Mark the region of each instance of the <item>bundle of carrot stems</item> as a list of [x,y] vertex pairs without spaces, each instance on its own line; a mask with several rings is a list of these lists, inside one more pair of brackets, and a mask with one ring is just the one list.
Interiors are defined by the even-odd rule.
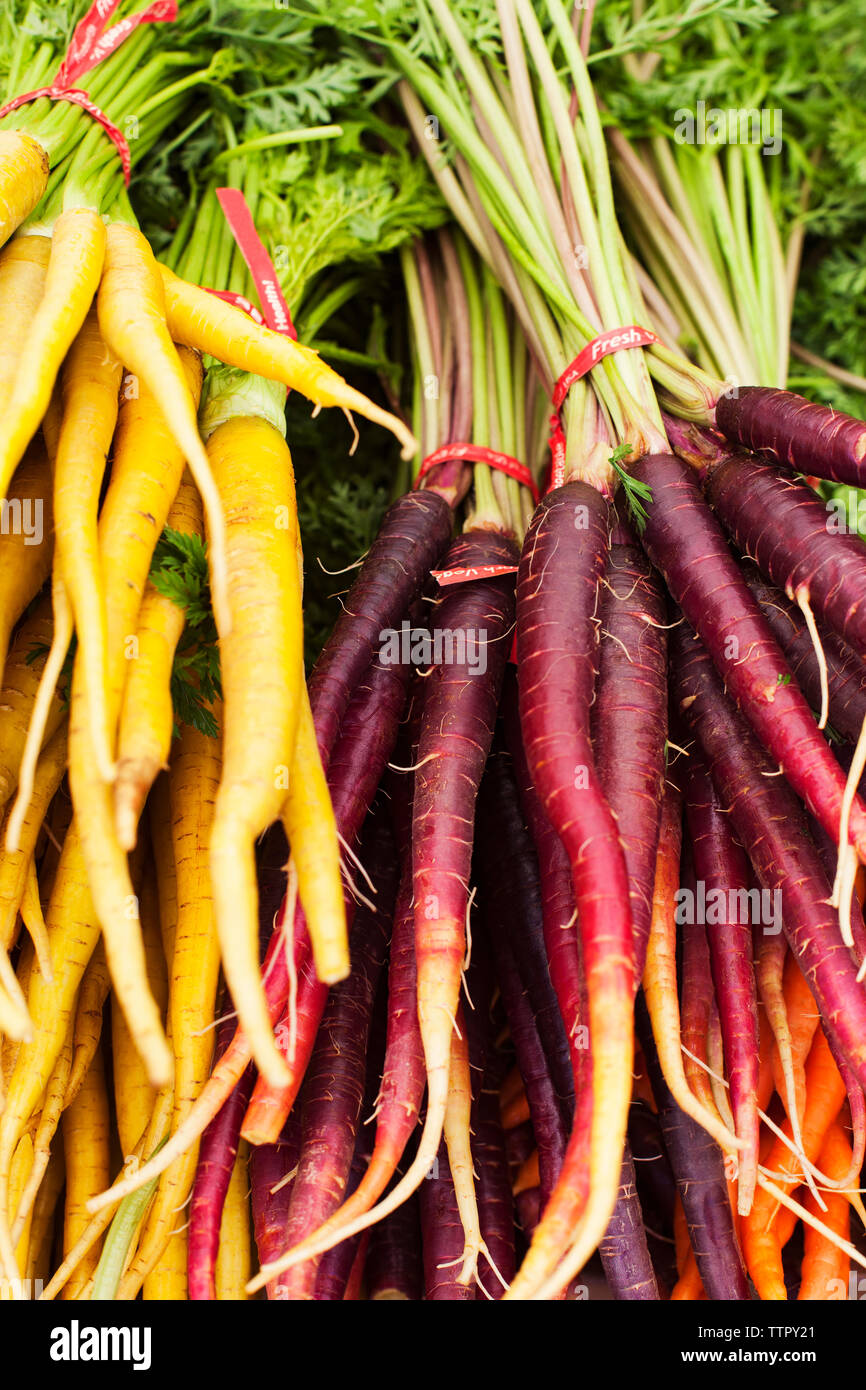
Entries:
[[[80,3],[66,31],[37,40],[23,27],[0,120],[0,180],[4,517],[40,518],[0,534],[0,1062],[0,1295],[78,1300],[840,1300],[865,1259],[860,1176],[866,1154],[866,791],[866,549],[844,520],[851,492],[866,483],[866,424],[786,390],[803,226],[785,215],[759,149],[734,143],[705,150],[621,128],[602,105],[589,58],[594,12],[555,0],[427,0],[332,13],[317,0],[281,12],[192,2],[119,31]],[[290,452],[304,401],[337,409],[370,422],[361,449],[393,450],[391,503],[341,598],[339,617],[305,673],[303,495]],[[269,49],[256,73],[226,43],[228,17]],[[169,149],[187,152],[161,221],[152,208]],[[363,395],[319,355],[324,339],[369,386]],[[646,72],[627,51],[619,94]]]

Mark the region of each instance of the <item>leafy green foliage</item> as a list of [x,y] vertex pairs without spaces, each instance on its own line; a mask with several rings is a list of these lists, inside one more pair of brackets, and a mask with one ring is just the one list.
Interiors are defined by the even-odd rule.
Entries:
[[217,724],[210,706],[221,694],[218,640],[211,607],[206,544],[201,537],[176,531],[166,527],[155,549],[149,579],[156,590],[185,611],[186,626],[175,655],[171,679],[172,701],[178,725],[186,723],[212,738],[218,734]]

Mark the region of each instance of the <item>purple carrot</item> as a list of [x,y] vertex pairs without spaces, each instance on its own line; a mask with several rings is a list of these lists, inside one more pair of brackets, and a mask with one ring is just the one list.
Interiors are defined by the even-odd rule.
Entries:
[[[377,659],[370,667],[364,683],[356,689],[328,770],[328,782],[338,831],[344,844],[352,846],[360,831],[393,748],[405,701],[409,672],[406,666],[381,664]],[[242,1132],[253,1143],[272,1142],[280,1132],[295,1098],[308,1062],[327,999],[327,988],[318,980],[308,949],[298,967],[297,1016],[294,1059],[288,1060],[291,1034],[288,1006],[290,981],[286,956],[275,933],[265,964],[265,990],[274,1023],[279,1019],[277,1044],[289,1063],[294,1079],[284,1088],[269,1088],[261,1079],[256,1085]],[[294,938],[309,943],[301,907],[296,908]],[[351,918],[354,902],[347,893],[347,914]]]
[[[472,1146],[477,1176],[476,1188],[482,1236],[499,1274],[506,1284],[511,1282],[515,1271],[514,1206],[499,1110],[498,1088],[486,1089],[493,1078],[489,1070],[479,1095],[474,1113]],[[490,1267],[486,1255],[479,1259],[477,1299],[500,1299],[504,1290],[500,1280]]]
[[[703,497],[693,470],[672,455],[657,455],[638,460],[633,475],[652,489],[652,501],[647,504],[648,518],[642,539],[648,555],[665,576],[668,587],[707,649],[726,686],[762,744],[783,769],[790,784],[831,835],[838,836],[846,778],[817,728],[805,697],[792,679],[784,658],[729,549],[721,526]],[[850,816],[850,839],[866,859],[866,809],[856,798]]]
[[[315,1301],[340,1301],[350,1295],[356,1259],[364,1257],[360,1248],[365,1236],[361,1233],[337,1244],[320,1257],[316,1279]],[[381,1074],[384,1043],[384,1025],[381,1021],[384,992],[380,977],[367,1051],[365,1091],[361,1113],[362,1117],[373,1114]],[[346,1189],[347,1195],[351,1195],[357,1188],[369,1163],[373,1145],[372,1125],[362,1122],[358,1128]]]
[[[744,576],[786,658],[794,677],[815,712],[821,709],[823,696],[820,670],[814,644],[802,611],[777,588],[763,577],[754,565],[744,561],[742,568]],[[827,669],[827,689],[830,723],[843,738],[856,745],[866,713],[866,666],[840,637],[820,624],[816,624]]]
[[665,750],[667,734],[667,613],[663,587],[628,526],[620,521],[614,525],[601,597],[601,633],[597,697],[591,715],[597,765],[602,786],[615,818],[626,862],[635,946],[635,981],[642,976],[650,927],[660,811],[665,773]]
[[[361,902],[356,909],[351,935],[352,972],[348,978],[331,989],[305,1079],[301,1132],[301,1150],[284,1235],[284,1249],[294,1247],[317,1229],[338,1208],[345,1193],[356,1141],[365,1082],[366,1054],[376,989],[391,930],[397,874],[393,837],[385,810],[380,804],[371,814],[361,839],[360,855],[372,883],[372,904]],[[279,1277],[279,1287],[290,1302],[314,1298],[319,1257],[313,1257],[287,1270]]]
[[599,1248],[602,1263],[611,1292],[618,1301],[659,1301],[660,1294],[647,1243],[631,1151],[626,1142],[620,1176],[620,1189],[614,1212]]
[[538,861],[532,839],[523,818],[513,765],[507,751],[495,745],[486,767],[479,794],[476,827],[476,866],[486,899],[486,913],[492,927],[505,932],[514,955],[522,984],[526,990],[553,1084],[563,1106],[565,1118],[570,1119],[574,1106],[574,1082],[570,1062],[570,1049],[550,975],[545,947]]
[[370,1301],[418,1301],[422,1299],[424,1283],[421,1261],[421,1235],[418,1194],[414,1193],[404,1203],[371,1230],[367,1266],[369,1297]]
[[748,851],[762,890],[780,903],[783,928],[793,953],[809,983],[826,1030],[833,1031],[862,1088],[866,1078],[866,992],[857,981],[854,963],[840,936],[836,910],[829,906],[830,886],[816,848],[810,838],[800,805],[725,694],[713,665],[699,640],[684,627],[674,630],[676,702],[698,740],[708,761],[721,803],[728,808],[734,832]]
[[535,1021],[531,1004],[519,972],[509,936],[501,930],[497,917],[486,898],[482,897],[481,907],[487,935],[491,942],[496,966],[496,975],[529,1106],[531,1120],[539,1155],[539,1167],[543,1206],[547,1203],[561,1171],[566,1149],[567,1131],[559,1101]]
[[[491,742],[514,614],[513,579],[511,574],[462,582],[443,588],[443,599],[430,615],[439,633],[450,634],[453,660],[433,665],[425,680],[413,798],[412,852],[418,1016],[424,1052],[427,1087],[427,1117],[414,1161],[401,1181],[378,1207],[357,1219],[365,1225],[387,1213],[423,1180],[438,1149],[447,1104],[452,1032],[458,1007],[465,950],[475,800]],[[466,571],[485,566],[513,566],[518,558],[512,541],[494,532],[477,530],[464,532],[451,546],[443,568]]]
[[449,1166],[446,1146],[443,1138],[429,1175],[420,1188],[420,1201],[425,1297],[427,1301],[475,1301],[475,1284],[459,1284],[464,1248],[464,1234]]
[[767,451],[802,473],[862,487],[866,484],[866,424],[841,412],[812,403],[789,391],[762,387],[739,387],[733,394],[720,396],[715,409],[715,426],[731,441],[760,452]]
[[588,1069],[589,1051],[584,1041],[585,1022],[581,1014],[581,972],[575,925],[574,896],[569,862],[562,842],[545,814],[529,772],[520,728],[516,677],[510,668],[504,683],[502,705],[504,730],[515,773],[522,808],[536,849],[541,889],[541,906],[545,948],[550,975],[569,1045],[574,1083],[573,1089],[578,1095],[591,1098],[591,1081]]
[[[260,1265],[264,1266],[274,1261],[283,1249],[285,1227],[294,1179],[292,1175],[296,1168],[300,1151],[300,1115],[296,1111],[288,1120],[284,1133],[276,1143],[251,1148],[250,1160],[251,1203],[252,1207],[254,1234]],[[282,1299],[286,1295],[279,1289],[277,1280],[271,1280],[267,1286],[268,1299]]]
[[708,1134],[678,1107],[668,1088],[658,1062],[650,1023],[643,996],[639,994],[636,1005],[637,1027],[651,1084],[658,1108],[660,1128],[685,1213],[691,1243],[705,1290],[710,1300],[749,1300],[750,1292],[735,1230],[729,1199],[722,1151]]
[[739,1155],[738,1202],[741,1215],[750,1210],[757,1179],[759,1120],[756,1097],[759,1070],[757,994],[752,959],[752,902],[760,893],[751,887],[749,860],[731,832],[730,819],[721,809],[705,762],[695,751],[689,758],[685,786],[685,802],[696,880],[702,884],[706,902],[707,939],[723,1042],[724,1056],[736,1135],[746,1145]]
[[792,599],[808,603],[823,622],[847,642],[861,658],[866,657],[866,612],[861,601],[866,577],[866,546],[859,535],[834,528],[832,514],[813,490],[794,477],[779,472],[765,462],[744,454],[727,455],[708,467],[702,480],[709,502],[742,550],[752,557],[760,570]]
[[589,1009],[588,1024],[592,1050],[592,1116],[590,1133],[574,1132],[560,1178],[513,1286],[514,1296],[525,1297],[542,1288],[571,1244],[576,1221],[581,1212],[581,1242],[568,1257],[574,1261],[600,1241],[616,1201],[632,1083],[634,951],[627,871],[615,821],[595,765],[590,730],[590,711],[596,688],[599,592],[605,569],[610,523],[608,504],[594,488],[582,482],[570,482],[548,494],[536,510],[523,547],[517,585],[517,645],[520,715],[528,766],[544,810],[562,840],[571,865]]
[[309,681],[309,692],[320,753],[326,769],[341,729],[342,721],[359,682],[363,679],[383,641],[383,630],[398,629],[434,565],[448,544],[452,525],[452,510],[438,493],[416,490],[398,499],[387,511],[378,534],[366,556],[360,572],[345,601],[342,612],[315,665]]

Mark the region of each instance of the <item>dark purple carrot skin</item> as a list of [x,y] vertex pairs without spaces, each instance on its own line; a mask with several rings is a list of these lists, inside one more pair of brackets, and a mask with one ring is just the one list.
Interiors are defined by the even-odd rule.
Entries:
[[387,629],[397,629],[451,537],[452,511],[442,497],[432,492],[414,491],[398,499],[385,514],[380,530],[344,603],[343,610],[316,663],[309,681],[309,692],[320,754],[326,770],[357,683],[362,680],[383,640],[381,633]]
[[722,805],[728,809],[736,837],[747,847],[761,889],[779,895],[783,930],[814,995],[826,1031],[833,1031],[862,1088],[866,1079],[866,992],[856,980],[856,968],[840,936],[837,911],[829,906],[830,886],[817,850],[811,840],[800,805],[735,708],[727,700],[713,665],[699,640],[684,625],[674,631],[674,681],[676,702],[704,751]]
[[832,515],[814,491],[796,478],[783,475],[762,460],[737,453],[708,468],[702,480],[709,502],[741,549],[754,559],[759,569],[793,600],[802,592],[818,617],[842,638],[862,657],[866,657],[866,612],[862,600],[866,578],[866,546],[859,535],[832,528]]
[[[260,1266],[273,1262],[285,1248],[285,1227],[294,1179],[287,1176],[296,1168],[300,1151],[300,1116],[297,1111],[289,1118],[284,1132],[277,1143],[257,1146],[250,1150],[250,1182],[254,1235]],[[279,1289],[277,1280],[271,1280],[267,1287],[267,1299],[282,1299],[286,1296]]]
[[422,1239],[425,1297],[429,1301],[475,1301],[475,1284],[458,1284],[464,1245],[464,1235],[448,1162],[447,1150],[443,1138],[431,1173],[422,1183],[420,1189],[420,1208]]
[[[191,1301],[216,1300],[215,1275],[222,1214],[238,1148],[241,1125],[254,1082],[255,1070],[251,1063],[221,1109],[205,1130],[201,1139],[191,1202],[188,1238],[188,1293]],[[282,827],[278,822],[267,831],[257,850],[257,873],[259,893],[259,926],[260,956],[264,956],[273,927],[273,920],[284,891],[287,844]],[[224,992],[221,1008],[222,1017],[216,1031],[214,1061],[218,1060],[227,1049],[235,1030],[234,1012],[230,997]]]
[[552,984],[545,945],[538,861],[532,839],[523,818],[513,765],[507,752],[495,743],[486,767],[479,794],[476,822],[476,869],[485,894],[488,920],[507,934],[530,1005],[553,1083],[569,1122],[574,1108],[574,1085],[568,1040]]
[[614,524],[601,596],[601,631],[597,696],[591,712],[597,766],[603,789],[615,817],[626,863],[634,935],[636,980],[642,976],[649,933],[667,738],[667,615],[664,588],[629,527],[621,521]]
[[[396,741],[406,697],[409,675],[408,666],[381,664],[377,659],[370,667],[363,683],[355,690],[327,775],[338,830],[344,842],[352,846],[360,831]],[[309,954],[309,941],[302,909],[296,908],[293,938],[306,943],[306,953],[301,952],[298,973],[298,1014],[307,1024],[303,1033],[298,1032],[293,1070],[294,1082],[285,1093],[293,1100],[305,1070],[326,1002],[327,988],[318,981]],[[290,1038],[287,1009],[290,982],[285,952],[280,947],[279,933],[273,933],[264,967],[264,985],[271,1018],[286,1025],[278,1029],[277,1043],[286,1056]],[[267,1138],[280,1131],[287,1112],[284,1099],[273,1107]],[[353,904],[347,897],[347,910],[350,916]]]
[[502,701],[503,727],[514,770],[522,809],[536,849],[541,890],[541,906],[545,948],[550,976],[569,1046],[574,1083],[572,1090],[582,1095],[588,1091],[590,1082],[586,1069],[588,1051],[583,1038],[584,1019],[581,1014],[581,975],[570,865],[563,844],[544,812],[529,771],[520,728],[516,674],[510,667],[505,676]]
[[631,1151],[626,1142],[620,1179],[620,1189],[614,1212],[599,1248],[602,1264],[609,1287],[617,1301],[659,1301],[660,1294],[647,1243]]
[[526,1244],[530,1243],[541,1216],[542,1208],[542,1194],[540,1186],[529,1189],[525,1189],[515,1196],[515,1215],[518,1228],[522,1233]]
[[736,393],[720,397],[715,408],[715,426],[730,440],[758,452],[766,451],[802,473],[862,487],[866,484],[866,424],[842,413],[810,402],[791,392],[765,387],[739,387]]
[[419,1301],[423,1298],[424,1280],[421,1259],[421,1232],[418,1194],[414,1193],[392,1213],[372,1228],[367,1261],[368,1296],[371,1301]]
[[[482,1088],[474,1113],[472,1146],[476,1175],[476,1190],[482,1236],[498,1271],[507,1285],[515,1274],[514,1207],[503,1133],[499,1112],[498,1089],[486,1090]],[[490,1267],[487,1259],[483,1254],[479,1261],[477,1298],[498,1300],[504,1292],[503,1284]]]
[[528,1103],[539,1156],[539,1169],[543,1203],[546,1204],[560,1174],[566,1150],[567,1132],[558,1096],[550,1074],[548,1063],[537,1029],[530,1001],[521,978],[509,937],[501,929],[496,915],[490,912],[489,904],[482,898],[481,908],[488,938],[491,942],[496,966],[496,975]]
[[[866,927],[860,902],[856,889],[852,889],[850,919],[854,946],[852,954],[854,963],[858,970],[866,954]],[[809,829],[823,866],[825,874],[829,882],[833,882],[836,870],[837,848],[813,818],[809,818]]]
[[639,994],[636,1003],[636,1025],[658,1111],[659,1125],[685,1213],[691,1242],[707,1297],[713,1301],[750,1300],[750,1291],[737,1239],[728,1195],[723,1153],[713,1139],[677,1106],[667,1087],[659,1065],[643,995]]
[[659,1235],[672,1236],[676,1191],[676,1186],[665,1149],[657,1116],[643,1099],[632,1102],[629,1118],[629,1140],[640,1198],[647,1222]]
[[[438,634],[453,633],[451,659],[433,665],[426,678],[420,726],[413,801],[412,852],[418,1011],[428,1082],[428,1109],[436,1122],[444,1110],[452,1028],[459,1004],[462,966],[466,948],[466,929],[476,796],[490,748],[514,618],[513,574],[450,585],[428,620]],[[513,541],[493,531],[471,530],[460,535],[451,546],[444,567],[458,570],[490,564],[516,565],[517,551]]]
[[721,903],[713,905],[714,923],[708,922],[706,933],[722,1035],[725,1062],[736,1134],[747,1146],[740,1157],[740,1190],[751,1200],[757,1175],[759,1124],[756,1096],[759,1068],[759,1029],[756,986],[752,958],[752,926],[746,906],[751,901],[746,895],[751,886],[750,863],[732,833],[729,819],[720,806],[708,769],[699,752],[691,752],[685,779],[685,803],[696,880],[703,882],[708,900],[712,893],[723,895]]
[[[312,1234],[344,1200],[357,1137],[365,1080],[367,1046],[377,985],[385,958],[391,928],[398,873],[394,842],[387,813],[381,803],[372,810],[360,842],[360,855],[373,885],[372,907],[361,901],[356,908],[350,941],[352,968],[350,976],[331,989],[305,1078],[301,1131],[301,1150],[285,1230],[284,1248],[291,1248]],[[286,1299],[296,1301],[314,1298],[320,1257],[315,1257],[288,1269],[278,1279]]]
[[[746,581],[784,653],[793,675],[815,712],[820,710],[822,700],[819,668],[813,642],[800,608],[781,591],[763,577],[754,565],[745,561],[741,567]],[[866,714],[866,666],[840,637],[818,623],[819,635],[827,666],[829,722],[842,737],[855,745]]]
[[[815,724],[806,699],[792,678],[783,654],[731,554],[720,524],[704,498],[692,469],[670,454],[640,458],[632,472],[653,491],[642,541],[651,560],[664,575],[670,591],[706,647],[726,685],[760,741],[784,772],[791,785],[832,836],[838,834],[845,777]],[[850,816],[851,840],[866,859],[866,811],[857,799]]]
[[[364,1234],[358,1233],[327,1251],[320,1257],[315,1288],[315,1301],[340,1301],[347,1296]],[[361,1114],[362,1120],[374,1110],[382,1060],[382,1044],[384,1040],[384,1028],[380,1026],[380,1007],[383,995],[382,980],[380,976],[366,1061],[367,1080]],[[372,1124],[359,1123],[346,1189],[349,1195],[357,1188],[369,1163],[374,1141]]]

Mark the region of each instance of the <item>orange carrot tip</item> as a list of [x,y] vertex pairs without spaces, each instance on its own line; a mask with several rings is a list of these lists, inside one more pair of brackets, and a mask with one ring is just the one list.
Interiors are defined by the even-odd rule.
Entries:
[[418,451],[418,442],[402,419],[378,406],[350,385],[320,358],[317,352],[279,333],[257,324],[239,308],[180,278],[165,266],[160,264],[164,287],[168,327],[174,341],[210,354],[228,365],[280,382],[303,395],[320,407],[336,407],[359,415],[388,429],[400,441],[402,458],[411,459]]

